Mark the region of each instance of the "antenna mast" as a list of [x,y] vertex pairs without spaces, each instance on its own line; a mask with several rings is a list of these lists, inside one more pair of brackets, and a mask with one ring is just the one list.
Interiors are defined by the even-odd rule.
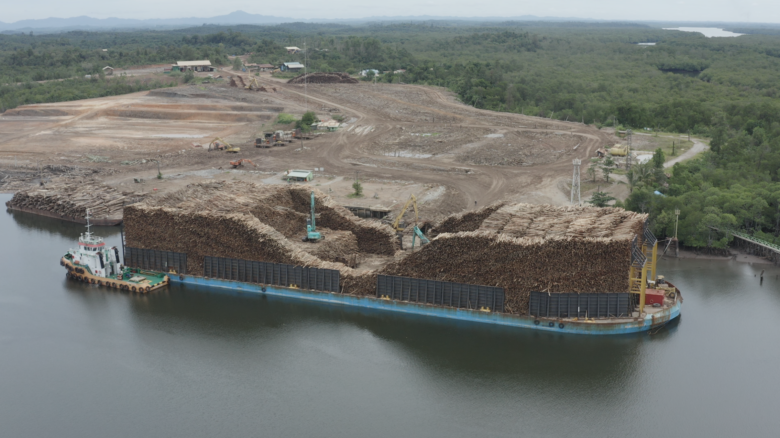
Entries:
[[90,214],[90,209],[86,209],[86,217],[85,217],[87,222],[86,226],[87,230],[87,238],[89,238],[91,237],[91,233]]

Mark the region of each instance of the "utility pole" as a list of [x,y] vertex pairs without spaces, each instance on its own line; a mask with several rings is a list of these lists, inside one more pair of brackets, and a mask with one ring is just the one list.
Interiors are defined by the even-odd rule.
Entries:
[[574,204],[575,194],[576,192],[577,205],[581,205],[580,180],[580,171],[581,159],[573,159],[573,175],[571,189],[570,203]]
[[679,252],[678,231],[678,222],[680,213],[680,209],[678,208],[679,209],[675,209],[675,217],[676,215],[675,224],[674,238],[675,248],[675,257],[679,258]]
[[629,170],[631,167],[631,163],[632,159],[631,155],[632,143],[632,134],[633,134],[631,129],[627,129],[627,145],[626,166],[626,170]]
[[306,43],[304,39],[304,73],[305,71],[304,76],[305,98],[305,104],[306,112],[308,112],[308,105],[307,84],[307,54]]

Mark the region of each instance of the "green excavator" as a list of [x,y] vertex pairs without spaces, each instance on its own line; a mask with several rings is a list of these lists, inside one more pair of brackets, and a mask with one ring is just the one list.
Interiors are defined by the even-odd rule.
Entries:
[[314,193],[312,190],[311,195],[311,211],[310,218],[307,218],[307,224],[306,228],[307,232],[306,236],[303,239],[304,242],[318,242],[323,238],[320,232],[319,234],[316,230],[315,199]]

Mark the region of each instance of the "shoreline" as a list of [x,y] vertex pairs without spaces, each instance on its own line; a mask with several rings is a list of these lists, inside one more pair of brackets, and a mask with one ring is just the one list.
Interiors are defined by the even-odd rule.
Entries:
[[722,256],[702,254],[697,254],[693,251],[689,250],[679,250],[679,257],[675,257],[672,255],[667,255],[661,258],[664,259],[691,259],[700,260],[723,261],[734,261],[742,263],[751,263],[774,265],[773,262],[765,258],[749,254],[734,248],[729,248],[729,251],[733,254],[730,256]]

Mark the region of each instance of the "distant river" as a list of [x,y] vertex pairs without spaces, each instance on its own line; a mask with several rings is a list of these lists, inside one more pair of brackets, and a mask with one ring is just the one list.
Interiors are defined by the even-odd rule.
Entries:
[[[780,361],[780,270],[771,265],[752,265],[731,261],[663,260],[658,270],[683,290],[684,302],[681,320],[653,334],[595,337],[560,334],[408,316],[269,297],[222,293],[215,289],[176,286],[144,296],[130,295],[67,280],[58,258],[75,244],[84,226],[0,209],[0,438],[205,437],[341,438],[406,437],[446,438],[475,437],[777,437],[780,430],[778,368]],[[119,228],[94,227],[110,246],[120,244]],[[763,285],[755,276],[766,269]],[[0,195],[1,206],[11,195]]]
[[688,32],[698,32],[704,35],[709,38],[714,37],[735,37],[740,36],[745,34],[736,33],[717,28],[691,27],[680,27],[678,28],[664,28],[664,30],[674,30]]

